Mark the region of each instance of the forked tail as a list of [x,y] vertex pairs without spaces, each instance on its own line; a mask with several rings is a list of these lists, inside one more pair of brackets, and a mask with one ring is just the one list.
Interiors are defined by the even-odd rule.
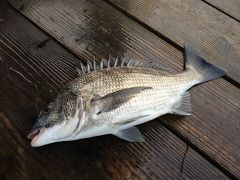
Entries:
[[194,72],[194,76],[196,76],[198,83],[202,83],[208,81],[219,78],[223,76],[225,72],[220,68],[213,65],[207,62],[202,58],[195,53],[191,46],[185,44],[184,46],[185,50],[185,67],[187,71],[192,71],[193,74]]

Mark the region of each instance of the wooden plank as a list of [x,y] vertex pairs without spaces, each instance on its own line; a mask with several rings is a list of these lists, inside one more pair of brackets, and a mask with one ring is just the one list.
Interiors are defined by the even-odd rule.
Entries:
[[[98,58],[103,57],[107,57],[109,53],[119,52],[124,53],[129,50],[142,57],[157,61],[159,59],[173,69],[179,71],[183,65],[182,53],[167,43],[126,17],[105,3],[97,3],[97,1],[71,1],[71,3],[62,1],[32,1],[21,11],[29,18],[39,26],[49,33],[81,58],[91,60],[93,55]],[[240,104],[240,90],[223,79],[221,79],[195,88],[192,92],[193,115],[189,117],[169,116],[176,121],[167,123],[174,131],[182,130],[180,134],[202,152],[208,156],[215,163],[226,172],[235,176],[240,176],[240,154],[238,153],[239,147],[239,130],[235,127],[238,127],[240,122],[239,118],[240,116],[239,108]],[[187,121],[179,121],[183,119]]]
[[[8,146],[8,145],[0,135],[0,146],[1,144],[0,153],[0,178],[3,179],[12,179],[17,177],[21,177],[25,179],[29,179],[34,178],[34,176],[32,172],[31,173],[32,169],[27,167],[26,162],[21,162],[20,158],[18,156],[17,158],[17,153],[13,152],[12,153],[12,148]],[[23,171],[27,169],[28,172],[29,170],[28,176],[26,176],[26,172]],[[25,169],[22,167],[23,165],[25,168]],[[3,129],[1,128],[0,128],[1,130]],[[25,163],[24,164],[24,165],[21,164]]]
[[[39,179],[138,179],[181,178],[179,179],[199,178],[217,178],[228,179],[225,175],[190,147],[186,150],[186,144],[164,127],[157,122],[148,123],[140,128],[146,139],[146,143],[128,143],[112,136],[108,136],[70,142],[59,143],[38,148],[31,148],[26,136],[37,116],[36,107],[41,108],[53,99],[51,91],[56,92],[59,88],[59,82],[65,83],[77,75],[74,65],[79,60],[44,33],[9,8],[5,2],[0,7],[2,10],[0,16],[3,20],[0,27],[0,67],[0,141],[1,145],[0,152],[0,158],[5,159],[9,156],[14,156],[19,158],[18,162],[8,159],[9,167],[15,168],[1,171],[0,177],[6,177],[6,179],[33,179],[32,173]],[[6,160],[0,162],[0,167],[5,167]],[[182,161],[185,153],[185,159],[182,167]],[[47,39],[47,43],[43,43]],[[14,169],[15,171],[9,175]]]
[[[179,46],[183,47],[183,43],[187,42],[196,47],[202,56],[210,62],[222,67],[227,70],[227,75],[236,81],[240,82],[240,39],[240,28],[240,23],[231,18],[212,7],[202,1],[196,0],[166,0],[144,1],[132,0],[133,1],[109,0],[115,5],[133,16],[162,35],[168,38]],[[28,13],[23,10],[24,14]]]
[[[7,117],[3,114],[2,110],[1,108],[0,115],[0,168],[0,178],[8,180],[9,179],[14,179],[18,178],[23,179],[41,179],[52,178],[55,176],[52,173],[46,176],[44,172],[48,171],[48,169],[41,166],[37,160],[29,154],[29,152],[27,148],[22,146],[22,142],[21,138],[18,133],[14,130],[16,130],[11,124]],[[8,130],[10,130],[12,134],[10,134]]]
[[240,21],[240,1],[238,0],[227,0],[229,1],[221,0],[203,0],[210,4],[224,12],[229,15],[236,19],[238,21]]

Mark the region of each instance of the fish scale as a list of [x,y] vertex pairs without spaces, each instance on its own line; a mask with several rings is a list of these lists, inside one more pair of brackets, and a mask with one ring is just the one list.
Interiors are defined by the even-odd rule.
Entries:
[[[128,114],[133,114],[131,118],[135,117],[137,118],[139,114],[147,111],[151,111],[156,113],[159,115],[165,114],[171,110],[171,106],[177,101],[184,92],[194,84],[192,78],[188,78],[186,73],[176,74],[178,75],[172,75],[166,72],[157,72],[153,69],[132,68],[124,67],[116,67],[118,68],[106,69],[99,72],[94,72],[90,74],[86,74],[85,78],[91,81],[90,90],[102,96],[123,89],[139,86],[145,86],[154,88],[140,93],[135,97],[131,100],[112,112],[104,113],[95,120],[105,122],[109,124],[114,123],[118,123],[124,120],[123,118],[123,114],[130,115]],[[78,78],[79,82],[75,81],[74,84],[82,84],[87,81],[82,78]],[[94,77],[98,77],[101,76],[106,77],[102,81],[103,83],[98,84],[101,80],[92,78]],[[173,100],[170,104],[170,97]],[[102,86],[104,82],[105,86]]]

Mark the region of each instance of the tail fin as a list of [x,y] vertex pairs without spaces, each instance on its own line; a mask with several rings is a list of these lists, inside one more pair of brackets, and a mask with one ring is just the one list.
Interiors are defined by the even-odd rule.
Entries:
[[185,50],[185,55],[184,53],[185,59],[185,66],[186,70],[189,70],[196,74],[196,75],[198,79],[198,83],[200,83],[208,81],[219,78],[223,76],[225,72],[222,69],[215,66],[207,62],[202,58],[196,54],[191,46],[185,44],[184,46]]

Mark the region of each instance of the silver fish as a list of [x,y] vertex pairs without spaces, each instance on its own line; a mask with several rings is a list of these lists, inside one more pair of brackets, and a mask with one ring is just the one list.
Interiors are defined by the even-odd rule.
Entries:
[[78,72],[82,75],[66,85],[66,86],[59,94],[55,101],[48,106],[48,110],[44,111],[34,125],[32,130],[28,137],[31,141],[31,145],[34,147],[62,141],[69,141],[108,134],[112,134],[120,138],[131,142],[136,141],[141,141],[145,140],[136,126],[168,113],[173,114],[186,115],[190,115],[191,110],[189,90],[194,85],[218,78],[224,75],[224,71],[217,67],[208,63],[195,53],[193,49],[189,46],[185,46],[185,70],[178,74],[174,74],[162,69],[160,64],[134,60],[126,57],[120,60],[119,58],[114,59],[104,60],[99,64],[88,62],[86,66],[82,65]]

